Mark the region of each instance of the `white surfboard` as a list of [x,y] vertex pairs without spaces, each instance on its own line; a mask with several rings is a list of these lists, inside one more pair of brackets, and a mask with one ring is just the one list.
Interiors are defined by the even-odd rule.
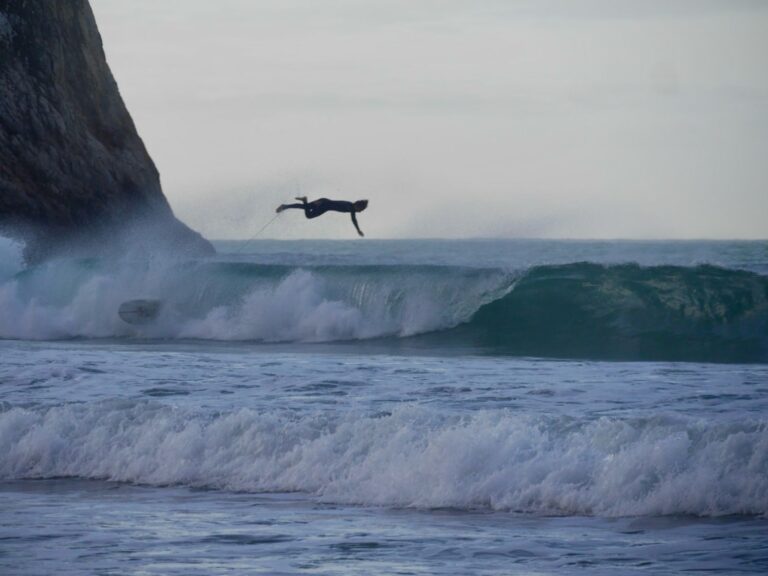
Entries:
[[123,321],[129,324],[148,324],[154,321],[157,317],[162,306],[162,301],[155,299],[137,299],[127,301],[121,304],[118,310],[118,314]]

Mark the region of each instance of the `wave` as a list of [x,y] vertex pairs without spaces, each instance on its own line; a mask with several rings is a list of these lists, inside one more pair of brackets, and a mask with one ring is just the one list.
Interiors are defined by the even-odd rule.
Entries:
[[451,332],[447,341],[459,340],[513,354],[589,358],[768,362],[768,278],[754,273],[703,265],[694,267],[621,265],[607,266],[588,263],[537,267],[525,274],[510,293],[480,308],[466,325]]
[[[0,337],[34,339],[89,337],[195,338],[219,340],[249,340],[271,342],[320,342],[408,336],[443,329],[467,321],[478,307],[508,292],[515,276],[504,271],[434,266],[343,266],[297,267],[221,262],[123,262],[110,265],[97,261],[58,261],[17,274],[13,280],[0,285]],[[139,327],[125,324],[117,314],[121,302],[138,298],[162,298],[162,312],[155,324]]]
[[[751,272],[714,267],[611,265],[581,263],[535,267],[524,271],[436,266],[330,266],[298,267],[225,262],[106,262],[83,260],[54,262],[25,271],[0,284],[0,337],[29,339],[138,337],[171,339],[182,338],[271,342],[318,342],[370,340],[397,341],[398,347],[468,349],[476,352],[553,357],[741,362],[768,362],[768,277]],[[116,315],[121,302],[137,298],[162,298],[164,305],[156,323],[145,326],[129,326]]]
[[708,420],[657,417],[653,418],[580,420],[562,417],[534,417],[503,409],[460,416],[435,413],[421,407],[405,406],[384,414],[330,414],[298,415],[286,412],[259,412],[248,409],[219,413],[186,410],[154,402],[113,401],[71,404],[45,408],[3,407],[0,412],[0,479],[75,477],[158,485],[179,485],[251,492],[303,492],[328,502],[401,507],[509,510],[521,513],[616,516],[676,515],[718,516],[735,514],[762,515],[768,513],[768,423],[762,420],[715,424]]

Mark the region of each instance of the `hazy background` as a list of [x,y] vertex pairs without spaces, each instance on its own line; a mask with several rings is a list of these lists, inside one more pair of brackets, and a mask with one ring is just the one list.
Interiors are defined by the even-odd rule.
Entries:
[[[210,238],[249,237],[272,217],[275,205],[300,194],[372,201],[359,223],[369,237],[391,237],[758,238],[768,237],[768,2],[760,0],[484,0],[397,0],[364,2],[357,0],[92,0],[110,64],[138,128],[161,173],[164,190],[179,217]],[[264,235],[279,238],[355,238],[348,216],[332,215],[308,222],[297,211],[283,214]]]

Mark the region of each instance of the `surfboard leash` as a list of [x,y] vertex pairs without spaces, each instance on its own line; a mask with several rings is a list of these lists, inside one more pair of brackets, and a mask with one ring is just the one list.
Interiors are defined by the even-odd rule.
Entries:
[[[280,216],[281,212],[278,212],[267,222],[252,236],[242,245],[240,249],[233,253],[238,255],[242,253],[249,245],[249,244],[259,236]],[[297,182],[295,194],[300,193],[300,189]]]
[[248,245],[264,232],[280,215],[280,213],[277,213],[266,223],[252,236],[242,245],[240,249],[235,252],[235,254],[241,254],[248,246]]

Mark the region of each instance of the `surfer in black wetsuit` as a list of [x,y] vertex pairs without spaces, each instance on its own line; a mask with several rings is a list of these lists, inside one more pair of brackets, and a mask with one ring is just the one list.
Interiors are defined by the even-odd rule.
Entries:
[[302,202],[299,204],[281,204],[275,212],[279,213],[286,209],[303,209],[306,218],[309,219],[315,218],[329,211],[334,211],[344,213],[350,213],[352,222],[360,236],[364,236],[358,225],[356,218],[356,213],[361,212],[367,208],[368,200],[359,200],[355,202],[336,200],[332,200],[325,198],[318,199],[311,202],[307,202],[307,197],[295,197]]

